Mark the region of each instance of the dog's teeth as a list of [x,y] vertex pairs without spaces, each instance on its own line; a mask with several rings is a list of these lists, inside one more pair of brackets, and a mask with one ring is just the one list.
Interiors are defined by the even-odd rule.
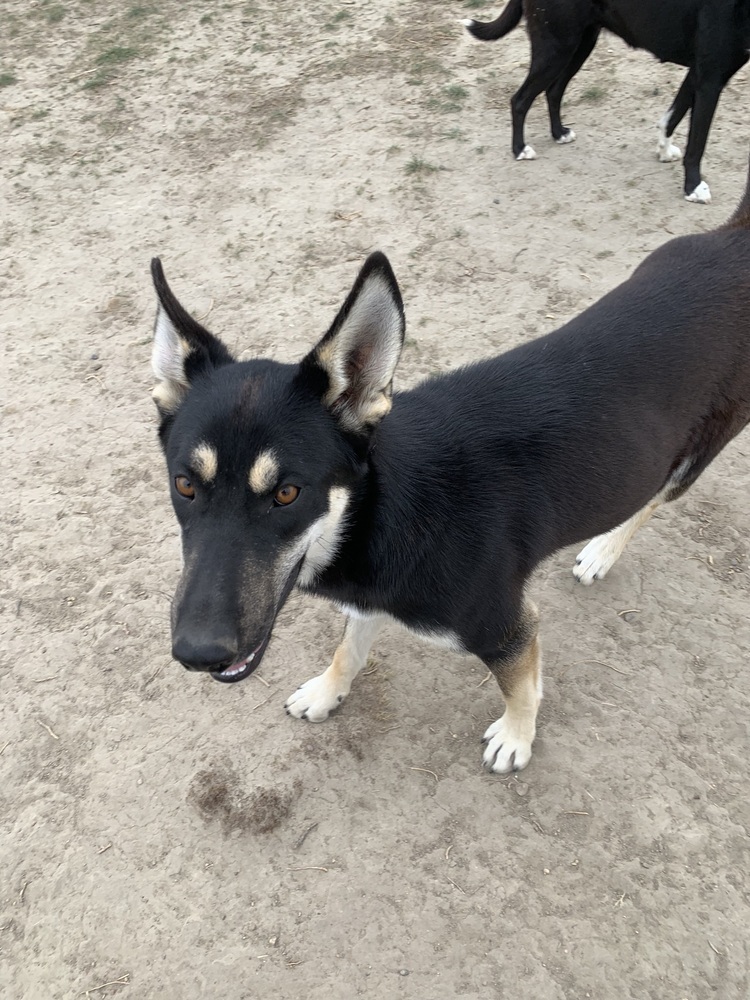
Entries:
[[247,664],[248,664],[254,659],[255,655],[255,653],[251,653],[249,657],[247,658],[246,663]]

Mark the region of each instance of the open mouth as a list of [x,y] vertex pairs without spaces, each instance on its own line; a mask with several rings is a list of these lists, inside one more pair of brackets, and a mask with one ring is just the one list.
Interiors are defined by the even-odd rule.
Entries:
[[265,639],[244,659],[232,664],[221,671],[210,671],[211,677],[215,680],[225,683],[232,683],[240,681],[251,675],[258,666],[270,639],[270,631]]

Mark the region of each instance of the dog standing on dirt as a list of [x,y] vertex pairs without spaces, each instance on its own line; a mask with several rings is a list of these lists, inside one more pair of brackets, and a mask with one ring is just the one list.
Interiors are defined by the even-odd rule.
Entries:
[[700,167],[713,116],[722,90],[733,75],[747,62],[750,45],[750,0],[510,0],[500,16],[491,23],[463,20],[468,31],[479,40],[495,40],[511,32],[525,15],[531,44],[531,65],[526,80],[512,98],[512,149],[516,160],[536,159],[536,153],[524,140],[524,123],[532,103],[545,90],[554,141],[565,144],[575,139],[574,131],[562,124],[560,108],[565,89],[592,52],[602,27],[612,32],[632,47],[647,50],[663,62],[671,62],[688,67],[688,72],[672,104],[660,123],[658,157],[663,163],[679,159],[682,153],[671,141],[671,135],[689,110],[692,116],[684,162],[686,200],[703,204],[711,201],[710,188],[701,178]]
[[606,575],[630,538],[660,504],[681,495],[750,419],[750,184],[733,219],[715,232],[674,239],[650,255],[625,283],[555,332],[493,358],[431,378],[409,391],[392,395],[392,381],[404,338],[404,314],[396,278],[382,252],[368,257],[330,330],[298,365],[262,360],[236,362],[222,342],[189,316],[171,293],[158,259],[151,265],[158,301],[152,365],[160,383],[154,389],[174,508],[182,530],[184,569],[172,606],[173,656],[190,670],[205,671],[221,682],[239,682],[259,666],[277,616],[293,586],[330,599],[348,615],[343,640],[327,670],[303,684],[286,703],[289,714],[320,723],[341,703],[364,664],[381,622],[389,615],[426,640],[478,656],[497,677],[507,710],[485,733],[484,765],[500,774],[529,764],[542,688],[536,609],[526,596],[527,580],[538,563],[561,547],[595,536],[580,554],[573,573],[585,585]]

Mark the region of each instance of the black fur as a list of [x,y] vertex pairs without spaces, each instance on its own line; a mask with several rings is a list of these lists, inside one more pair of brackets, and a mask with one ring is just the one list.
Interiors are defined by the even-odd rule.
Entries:
[[517,26],[523,14],[526,18],[532,49],[530,73],[511,101],[513,129],[512,152],[517,158],[525,148],[524,121],[533,102],[540,93],[546,92],[553,138],[560,141],[570,132],[561,122],[560,107],[566,87],[591,54],[602,27],[614,33],[632,47],[648,50],[662,62],[671,62],[688,67],[688,73],[670,108],[666,132],[669,137],[687,112],[691,112],[690,132],[684,159],[686,197],[691,195],[701,182],[700,165],[718,99],[727,82],[747,60],[750,43],[750,0],[510,0],[502,14],[493,23],[465,22],[471,34],[482,41],[500,38]]
[[[325,401],[332,383],[323,348],[341,334],[363,295],[374,301],[372,315],[360,310],[347,357],[353,394],[360,392],[372,359],[387,350],[391,367],[378,369],[381,384],[389,380],[403,336],[403,313],[395,279],[382,253],[370,256],[332,329],[299,366],[266,361],[228,362],[216,343],[207,347],[222,363],[204,365],[194,376],[178,412],[165,420],[163,437],[175,509],[183,531],[185,570],[173,610],[174,655],[188,667],[221,673],[256,649],[257,658],[229,679],[240,679],[256,667],[267,645],[275,618],[298,574],[304,589],[366,613],[385,612],[417,630],[456,636],[461,647],[491,664],[503,687],[502,663],[514,664],[535,635],[535,615],[523,597],[532,570],[556,549],[615,528],[668,486],[674,496],[685,490],[750,418],[750,186],[732,221],[715,232],[672,240],[649,256],[627,281],[557,331],[494,358],[429,379],[411,391],[395,394],[390,413],[356,431],[342,430],[341,399]],[[349,503],[342,533],[314,574],[305,576],[307,555],[298,548],[299,539],[330,510],[334,490],[345,491]],[[279,458],[278,477],[263,497],[248,488],[247,471],[268,448]],[[199,442],[215,448],[218,472],[209,484],[201,484],[189,462]],[[301,487],[296,503],[279,508],[273,490],[284,482]],[[195,498],[186,500],[174,486],[181,476],[195,484]],[[165,282],[157,287],[162,303],[172,301]],[[179,324],[185,314],[172,308]]]

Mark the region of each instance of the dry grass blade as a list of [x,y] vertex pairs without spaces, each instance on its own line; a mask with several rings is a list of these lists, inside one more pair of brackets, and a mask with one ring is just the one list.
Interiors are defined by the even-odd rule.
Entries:
[[37,720],[38,724],[47,731],[50,736],[55,740],[59,740],[59,736],[53,732],[51,728],[43,722],[41,720]]
[[439,780],[438,775],[433,771],[429,769],[415,766],[410,766],[409,769],[422,772],[427,773],[431,775],[435,778],[436,782]]
[[129,985],[129,974],[126,974],[115,980],[104,983],[87,989],[78,994],[88,996],[92,993],[101,990],[113,985]]
[[622,675],[629,676],[629,672],[623,670],[608,663],[594,659],[586,659],[579,661],[575,661],[573,665],[577,665],[587,663],[593,663],[607,667]]

